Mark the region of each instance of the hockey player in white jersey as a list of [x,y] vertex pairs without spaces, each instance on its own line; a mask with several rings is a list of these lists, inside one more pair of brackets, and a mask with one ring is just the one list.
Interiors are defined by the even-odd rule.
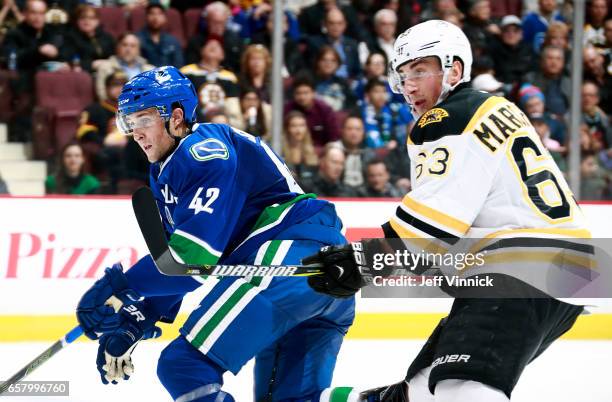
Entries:
[[[391,88],[404,95],[417,120],[408,140],[413,189],[404,198],[395,213],[383,227],[386,238],[427,239],[450,246],[462,238],[486,238],[491,241],[519,242],[554,237],[579,239],[591,237],[583,216],[561,173],[543,146],[525,114],[515,105],[506,99],[474,90],[469,86],[472,57],[470,43],[460,29],[444,21],[433,20],[416,25],[399,36],[394,45],[394,57],[390,64]],[[508,400],[525,366],[572,326],[584,307],[560,301],[520,280],[520,275],[506,278],[508,285],[516,292],[517,298],[498,298],[492,299],[456,298],[448,316],[442,320],[408,370],[405,381],[345,399],[375,401],[436,401],[504,402]],[[324,264],[326,272],[323,276],[309,278],[310,285],[317,291],[345,298],[358,291],[365,283],[351,246],[324,248],[303,262]],[[520,270],[525,265],[518,259],[512,263]]]

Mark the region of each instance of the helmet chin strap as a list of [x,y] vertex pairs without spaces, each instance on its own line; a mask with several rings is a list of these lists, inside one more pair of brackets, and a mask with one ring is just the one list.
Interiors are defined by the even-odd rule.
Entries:
[[[171,133],[170,128],[170,119],[169,119],[164,122],[166,132],[174,141],[173,145],[169,149],[160,159],[160,161],[163,161],[175,151],[178,146],[180,142],[184,137],[176,136]],[[187,125],[187,130],[185,135],[187,135],[191,133],[191,127]]]

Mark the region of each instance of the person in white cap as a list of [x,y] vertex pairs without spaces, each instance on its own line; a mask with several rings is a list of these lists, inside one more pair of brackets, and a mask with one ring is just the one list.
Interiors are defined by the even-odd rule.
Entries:
[[[535,259],[524,247],[532,252],[552,240],[541,238],[543,233],[572,238],[554,244],[573,245],[581,238],[590,236],[586,221],[561,173],[525,114],[509,100],[469,88],[472,57],[470,43],[459,28],[445,21],[431,20],[410,28],[396,39],[389,77],[392,89],[402,94],[412,110],[416,123],[410,134],[407,147],[412,163],[412,187],[388,222],[382,226],[386,239],[401,238],[407,251],[414,254],[429,250],[452,250],[462,239],[482,238],[488,253],[505,253],[507,264],[485,258],[484,264],[461,273],[470,278],[477,274],[493,272],[491,290],[476,287],[462,288],[441,285],[442,290],[455,298],[450,314],[441,321],[410,366],[404,380],[399,383],[360,393],[346,390],[323,393],[320,401],[451,402],[507,402],[524,368],[554,341],[571,328],[584,307],[567,303],[549,295],[559,295],[558,282],[537,283],[520,272],[558,274],[561,268],[552,261]],[[309,277],[309,283],[315,290],[337,297],[350,297],[362,287],[385,276],[371,267],[362,251],[381,243],[378,238],[348,245],[324,248],[317,254],[303,260],[304,264],[317,263],[323,266],[324,275]],[[428,261],[410,269],[422,274],[423,269],[443,269]]]
[[531,70],[536,68],[534,61],[536,58],[531,49],[528,45],[522,42],[523,34],[520,19],[513,15],[508,15],[503,18],[500,24],[501,34],[493,39],[488,46],[488,53],[493,61],[493,65],[495,72],[495,77],[500,81],[507,84],[517,85],[525,74]]

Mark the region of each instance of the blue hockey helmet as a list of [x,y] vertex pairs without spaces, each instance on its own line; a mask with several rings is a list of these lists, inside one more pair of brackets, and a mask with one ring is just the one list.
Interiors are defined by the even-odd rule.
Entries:
[[127,115],[150,108],[156,108],[163,120],[168,121],[171,115],[173,107],[180,105],[184,111],[185,121],[188,126],[195,123],[198,100],[194,86],[190,80],[174,66],[163,66],[138,74],[124,85],[118,99],[117,126],[124,134],[133,134],[134,125],[128,123]]

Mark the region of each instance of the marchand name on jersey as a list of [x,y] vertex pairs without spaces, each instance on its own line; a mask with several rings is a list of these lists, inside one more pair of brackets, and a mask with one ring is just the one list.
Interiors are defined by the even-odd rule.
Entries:
[[219,265],[212,271],[211,275],[228,276],[293,276],[296,272],[298,268],[295,266],[275,266],[271,267],[267,266],[241,265]]
[[513,104],[508,102],[504,102],[501,107],[494,107],[491,113],[486,114],[484,118],[480,119],[473,128],[472,133],[477,137],[479,141],[487,147],[490,151],[495,152],[505,141],[509,137],[518,130],[522,128],[532,126],[526,115],[517,107]]

